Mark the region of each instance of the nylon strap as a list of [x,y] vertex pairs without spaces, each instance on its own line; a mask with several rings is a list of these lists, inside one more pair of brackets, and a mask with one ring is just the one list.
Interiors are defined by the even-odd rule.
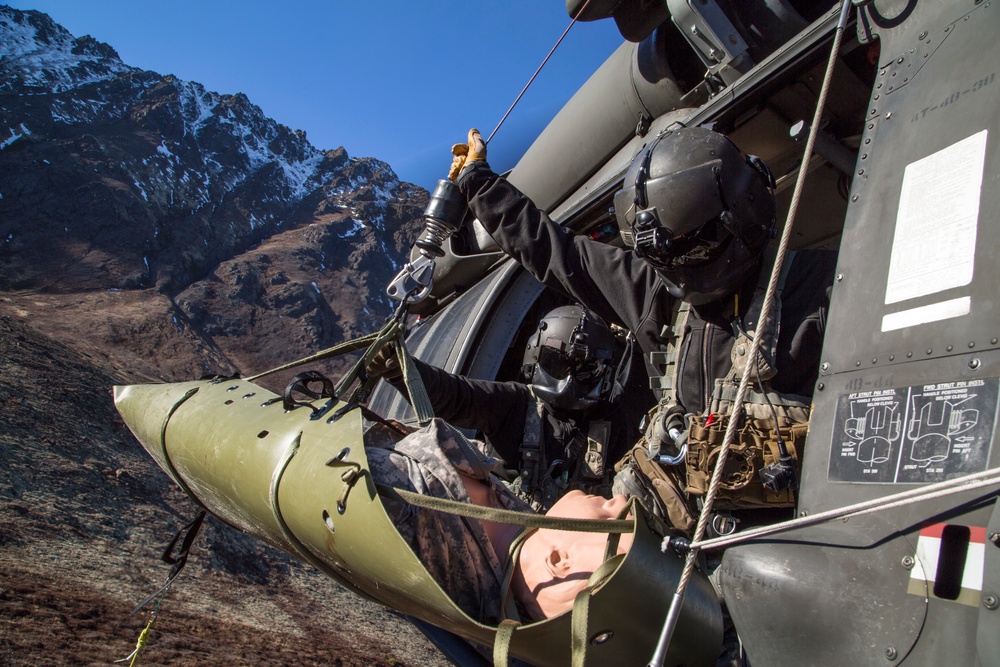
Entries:
[[588,587],[578,593],[573,603],[571,622],[571,639],[572,667],[584,667],[586,660],[587,643],[589,634],[589,606],[592,595],[592,589]]
[[624,554],[608,559],[593,572],[588,582],[588,586],[577,594],[573,604],[571,624],[571,635],[572,667],[585,667],[587,647],[590,639],[589,618],[589,605],[594,594],[616,570],[624,558]]
[[247,378],[251,382],[268,375],[300,366],[324,360],[362,349],[367,350],[335,387],[333,397],[339,400],[353,384],[360,379],[360,384],[347,401],[348,409],[365,401],[379,378],[369,378],[365,372],[366,367],[385,345],[392,344],[401,363],[404,381],[420,425],[426,425],[435,415],[421,376],[417,370],[404,342],[405,332],[406,303],[405,299],[396,311],[379,331],[346,341],[310,356],[271,369]]
[[[130,617],[167,590],[185,565],[190,548],[197,535],[206,515],[206,509],[200,509],[193,520],[177,532],[161,556],[162,561],[172,566],[171,570],[164,585],[137,605],[128,617]],[[183,534],[183,538],[180,550],[176,557],[172,556],[174,548]]]
[[271,369],[247,378],[251,382],[268,375],[307,364],[320,361],[365,348],[375,340],[380,332],[376,332],[359,338],[344,342],[312,355]]
[[497,628],[493,649],[493,661],[494,667],[508,667],[508,662],[509,650],[514,630],[521,624],[516,621],[508,619],[504,619]]
[[411,505],[464,517],[505,524],[533,528],[594,533],[630,533],[634,531],[633,521],[621,519],[597,519],[593,520],[550,517],[523,512],[486,507],[458,501],[427,496],[404,489],[380,484],[375,484],[379,492],[389,496],[397,495],[401,499]]
[[546,464],[544,451],[542,445],[542,421],[544,409],[544,404],[537,397],[529,383],[528,388],[534,400],[526,407],[525,421],[521,444],[519,450],[522,462],[522,476],[519,483],[520,494],[522,498],[537,509],[535,502],[535,492],[538,491],[540,495],[544,495],[540,478]]
[[509,547],[503,581],[501,586],[502,596],[502,606],[506,619],[521,620],[513,597],[512,588],[513,577],[522,548],[527,539],[537,531],[533,529],[524,529],[517,534]]
[[339,398],[345,393],[347,388],[353,384],[360,377],[364,376],[363,386],[368,379],[363,370],[385,345],[397,340],[405,333],[402,321],[394,316],[380,331],[355,340],[370,340],[366,351],[337,385],[334,395]]
[[684,300],[674,298],[671,307],[671,324],[664,325],[660,333],[660,337],[664,345],[664,350],[656,350],[649,353],[649,362],[653,369],[662,369],[662,374],[650,378],[650,389],[659,390],[660,401],[670,403],[675,399],[677,380],[677,366],[685,329],[690,311],[690,304]]
[[397,357],[401,362],[404,383],[409,394],[411,403],[420,425],[424,426],[429,423],[434,416],[434,411],[421,376],[414,363],[404,343],[402,333],[395,342]]

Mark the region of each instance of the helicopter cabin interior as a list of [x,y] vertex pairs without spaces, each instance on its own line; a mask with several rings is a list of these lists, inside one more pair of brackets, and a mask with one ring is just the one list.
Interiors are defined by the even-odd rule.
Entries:
[[[779,231],[786,218],[829,56],[838,9],[834,2],[801,3],[794,10],[783,0],[778,4],[794,14],[794,27],[804,26],[792,45],[765,38],[737,14],[731,14],[748,38],[755,65],[729,84],[711,73],[700,53],[686,41],[676,23],[667,19],[639,43],[626,42],[606,65],[617,67],[602,80],[599,72],[577,95],[588,110],[578,114],[571,100],[507,177],[564,227],[603,242],[622,246],[611,203],[633,157],[662,131],[673,126],[705,126],[728,135],[744,152],[760,156],[775,175]],[[540,316],[568,300],[541,285],[505,255],[474,219],[449,240],[435,273],[435,284],[428,302],[410,310],[421,314],[420,325],[412,327],[407,340],[411,353],[430,364],[478,379],[519,380],[525,344]],[[843,37],[793,228],[790,247],[837,249],[877,70],[879,42],[860,43],[854,25],[849,25]],[[644,76],[652,85],[670,88],[659,107],[667,110],[640,123],[601,150],[608,155],[603,161],[563,165],[558,171],[564,182],[539,192],[539,171],[553,172],[551,163],[540,166],[533,156],[548,152],[548,145],[571,132],[601,136],[602,109],[594,109],[593,98],[605,96],[608,76],[622,78],[616,58],[629,67],[629,77]],[[407,402],[384,382],[373,395],[370,406],[381,415],[412,422],[415,417]],[[629,381],[645,385],[646,379],[639,362]],[[794,33],[785,25],[778,32],[786,37]],[[578,116],[566,120],[567,110]]]

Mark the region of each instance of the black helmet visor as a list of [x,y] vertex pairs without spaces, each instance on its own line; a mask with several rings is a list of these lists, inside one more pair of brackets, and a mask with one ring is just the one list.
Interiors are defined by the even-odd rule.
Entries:
[[722,160],[714,160],[691,168],[652,179],[644,180],[642,171],[635,186],[635,213],[648,208],[650,200],[655,202],[654,212],[661,226],[665,228],[671,237],[686,236],[710,220],[717,217],[727,208],[722,199],[718,183],[718,176]]
[[572,373],[576,380],[586,383],[594,383],[602,377],[607,367],[605,359],[585,358],[577,358],[553,347],[543,346],[539,349],[538,364],[547,374],[558,380],[564,379]]

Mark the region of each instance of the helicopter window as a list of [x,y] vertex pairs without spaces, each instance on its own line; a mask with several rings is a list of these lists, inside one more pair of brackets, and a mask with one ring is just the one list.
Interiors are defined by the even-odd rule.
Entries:
[[943,527],[933,587],[933,594],[939,598],[953,600],[957,599],[962,591],[962,581],[965,571],[971,536],[971,529],[967,526],[950,524]]

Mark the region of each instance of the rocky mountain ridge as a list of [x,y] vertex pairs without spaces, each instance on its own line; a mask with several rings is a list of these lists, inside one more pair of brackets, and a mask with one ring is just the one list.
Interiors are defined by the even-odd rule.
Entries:
[[[393,308],[383,291],[415,239],[427,192],[399,180],[384,161],[348,156],[344,149],[318,150],[300,133],[267,118],[245,95],[218,95],[195,83],[127,66],[112,48],[89,37],[74,37],[43,13],[0,7],[0,458],[0,665],[105,665],[130,653],[148,615],[128,616],[135,603],[161,586],[168,568],[158,558],[167,541],[193,514],[194,506],[145,453],[117,417],[109,391],[112,384],[195,378],[206,373],[256,373],[380,327]],[[414,627],[388,610],[358,598],[312,570],[211,519],[193,545],[190,562],[165,599],[139,664],[188,665],[230,662],[253,665],[436,665],[445,663]],[[271,377],[269,388],[280,390],[287,378]],[[331,363],[324,370],[333,375],[344,367]]]
[[[177,334],[149,336],[140,328],[118,337],[103,333],[111,355],[152,377],[179,378],[206,371],[258,370],[377,327],[392,310],[383,288],[397,271],[416,233],[427,191],[400,181],[389,166],[374,158],[352,158],[341,148],[321,152],[305,136],[268,118],[244,95],[218,95],[198,84],[127,66],[112,48],[89,37],[75,38],[43,13],[0,8],[0,288],[30,323],[44,325],[48,313],[70,298],[99,320],[133,309],[136,294],[146,306],[144,315],[164,322]],[[262,334],[283,336],[281,346],[260,338]],[[170,358],[163,369],[148,360]],[[64,326],[49,329],[62,340]]]

